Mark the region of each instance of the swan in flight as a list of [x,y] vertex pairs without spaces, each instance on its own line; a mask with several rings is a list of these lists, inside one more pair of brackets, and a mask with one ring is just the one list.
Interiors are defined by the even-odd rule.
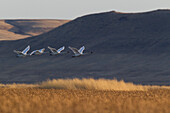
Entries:
[[44,53],[45,49],[46,48],[42,48],[42,49],[32,51],[30,55],[30,56],[33,55],[40,55]]
[[70,47],[69,45],[69,49],[71,49],[73,51],[74,55],[73,57],[77,57],[79,56],[86,55],[82,52],[85,50],[85,46],[82,46],[79,50],[76,48]]
[[62,53],[60,52],[64,53],[62,52],[65,48],[65,46],[62,47],[57,50],[56,49],[49,46],[48,47],[49,51],[50,49],[50,55],[57,55]]
[[17,57],[24,57],[28,55],[29,54],[27,54],[30,49],[30,48],[29,44],[23,51],[18,51],[16,50],[12,51],[17,54]]

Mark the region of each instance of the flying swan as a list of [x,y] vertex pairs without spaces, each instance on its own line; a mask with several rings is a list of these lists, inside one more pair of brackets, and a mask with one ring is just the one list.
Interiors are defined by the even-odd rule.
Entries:
[[46,48],[42,48],[42,49],[32,51],[30,55],[30,56],[33,55],[40,55],[44,53],[45,49]]
[[17,57],[24,57],[28,55],[29,54],[27,54],[30,49],[30,48],[29,44],[23,51],[18,51],[16,50],[12,51],[17,54]]
[[50,55],[57,55],[62,53],[60,52],[64,53],[65,52],[61,52],[66,48],[64,46],[58,49],[58,50],[49,46],[48,47],[49,51],[50,49]]
[[76,48],[70,47],[69,45],[69,49],[72,50],[73,54],[74,52],[74,56],[72,57],[76,57],[84,55],[86,55],[82,52],[85,50],[85,46],[82,46],[79,50]]

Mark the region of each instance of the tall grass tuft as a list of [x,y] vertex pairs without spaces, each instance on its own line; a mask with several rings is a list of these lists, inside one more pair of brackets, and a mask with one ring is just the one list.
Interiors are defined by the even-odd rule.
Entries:
[[97,90],[146,90],[147,88],[147,87],[140,85],[135,85],[132,83],[125,83],[123,80],[119,81],[115,79],[111,80],[105,79],[98,79],[96,80],[91,78],[89,79],[80,79],[74,78],[76,79],[58,79],[48,80],[41,83],[38,85],[42,88],[48,88],[65,89],[87,89],[94,90],[92,89]]
[[57,79],[49,80],[42,82],[38,84],[15,84],[17,83],[9,84],[0,84],[0,88],[44,88],[48,89],[52,88],[57,89],[79,89],[96,90],[121,90],[128,91],[137,90],[141,90],[156,89],[170,89],[170,86],[160,86],[140,85],[136,85],[132,83],[126,82],[122,81],[124,80],[119,81],[115,79],[112,80],[108,79],[91,79],[93,78],[87,79],[86,78],[82,79],[75,78],[73,79]]

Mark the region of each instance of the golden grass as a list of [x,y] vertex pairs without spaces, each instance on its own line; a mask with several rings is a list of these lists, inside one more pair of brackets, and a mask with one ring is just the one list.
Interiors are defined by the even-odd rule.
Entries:
[[0,84],[0,88],[35,88],[39,86],[36,84],[18,84],[15,83],[11,84]]
[[60,79],[56,80],[50,80],[37,84],[0,84],[0,113],[170,113],[170,90],[168,86],[148,86],[136,85],[132,83],[126,83],[123,81],[112,80],[100,79],[96,80],[92,79]]
[[135,85],[132,83],[125,83],[123,80],[119,81],[115,80],[117,79],[112,80],[106,79],[98,79],[96,80],[91,78],[89,79],[80,79],[74,78],[76,79],[60,79],[56,80],[56,79],[46,81],[39,84],[39,87],[44,88],[48,88],[65,89],[82,89],[99,90],[146,90],[147,88],[141,85]]
[[124,82],[123,80],[119,81],[115,79],[112,80],[108,79],[91,79],[93,78],[85,79],[86,78],[82,79],[75,78],[73,79],[58,79],[48,80],[40,83],[34,84],[15,84],[17,83],[9,84],[0,84],[0,87],[9,88],[43,88],[47,89],[51,88],[58,89],[70,89],[74,90],[78,89],[95,90],[121,90],[126,91],[139,90],[144,91],[150,89],[170,89],[170,87],[168,86],[157,86],[141,85],[137,85],[129,82]]
[[92,90],[84,90],[52,89],[29,88],[28,88],[0,88],[0,113],[169,113],[170,111],[170,90],[166,89],[157,89],[145,91],[114,91]]

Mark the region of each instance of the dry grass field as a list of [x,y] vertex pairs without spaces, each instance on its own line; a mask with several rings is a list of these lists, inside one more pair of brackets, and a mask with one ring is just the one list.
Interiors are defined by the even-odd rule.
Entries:
[[70,21],[68,20],[59,20],[37,19],[24,19],[26,20],[22,19],[24,20],[0,20],[0,41],[3,40],[16,40],[25,38],[33,36],[36,36],[49,31],[55,28],[68,22]]
[[9,30],[13,28],[13,26],[9,24],[2,20],[0,20],[0,40],[15,40],[25,38],[30,36],[28,35],[16,34],[16,33],[9,31]]
[[[135,89],[121,89],[121,87],[125,87],[121,84],[126,84],[122,81],[116,81],[120,86],[120,88],[114,90],[114,88],[110,89],[104,89],[102,85],[102,81],[106,86],[111,83],[106,84],[106,80],[99,79],[101,81],[96,81],[92,79],[86,79],[82,80],[76,79],[71,80],[63,80],[67,85],[71,85],[71,87],[49,87],[49,84],[58,85],[55,83],[60,81],[58,80],[47,81],[36,85],[21,85],[13,84],[14,88],[12,85],[5,85],[1,84],[0,93],[0,112],[3,113],[170,113],[170,89],[166,88],[157,87],[145,86],[145,89],[138,89],[138,85]],[[80,85],[82,82],[85,86],[80,88],[79,86],[73,88],[74,84],[78,85],[78,81]],[[98,82],[100,82],[103,89],[98,88],[94,88]],[[86,82],[92,83],[93,88],[89,86],[85,88]],[[131,87],[130,84],[129,86],[127,82],[127,87]],[[132,85],[135,87],[135,85],[131,84]],[[45,86],[46,83],[46,88]]]

